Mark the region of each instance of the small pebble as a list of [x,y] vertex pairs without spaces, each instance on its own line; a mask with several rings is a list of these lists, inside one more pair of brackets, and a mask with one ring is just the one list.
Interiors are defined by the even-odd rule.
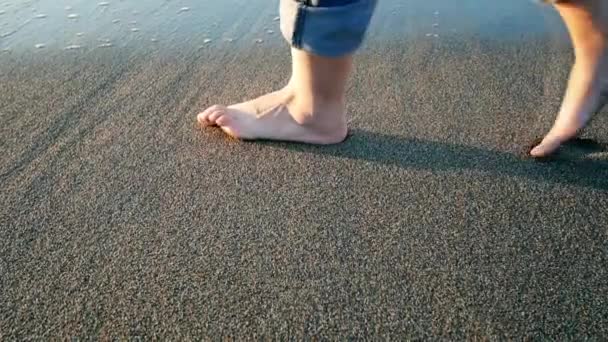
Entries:
[[155,38],[151,38],[150,41],[153,42],[158,42],[158,39]]
[[69,19],[75,19],[79,18],[79,15],[77,14],[70,14],[66,17]]
[[433,36],[436,38],[440,37],[439,36],[439,34],[434,34]]
[[212,39],[204,39],[203,42],[204,44],[208,44],[212,42]]
[[280,17],[278,16],[274,18],[273,17],[273,21],[279,21],[280,19]]
[[183,7],[179,9],[178,12],[179,13],[187,12],[191,10],[190,9],[189,7]]
[[138,32],[141,31],[137,28],[131,28],[131,32]]
[[77,35],[76,36],[80,37],[84,36],[84,33],[83,32],[79,32],[75,34]]
[[106,48],[113,47],[113,44],[111,43],[106,43],[98,45],[99,48]]
[[274,34],[274,31],[272,30],[267,30],[267,33],[270,34]]
[[99,1],[98,6],[105,7],[109,6],[109,2],[100,2]]
[[45,14],[39,14],[34,17],[37,19],[42,19],[47,18],[47,15]]
[[431,33],[426,33],[426,37],[430,37],[434,35]]
[[265,41],[262,39],[256,39],[255,42],[259,44],[259,43],[263,43]]
[[119,19],[115,19],[111,21],[113,22],[112,23],[116,24],[121,22],[120,21]]
[[36,44],[35,47],[37,49],[42,49],[46,47],[46,45],[41,43],[42,44]]
[[82,46],[78,45],[70,45],[66,47],[65,46],[65,50],[76,50],[81,49]]

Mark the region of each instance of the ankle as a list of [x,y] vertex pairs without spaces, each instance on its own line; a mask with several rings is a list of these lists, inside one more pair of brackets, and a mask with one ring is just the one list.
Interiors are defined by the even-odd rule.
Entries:
[[343,98],[329,98],[309,93],[305,91],[300,92],[294,87],[288,86],[283,89],[287,92],[286,98],[289,99],[286,103],[291,117],[298,125],[309,128],[321,134],[335,136],[343,140],[346,135],[346,108]]
[[331,82],[327,82],[321,85],[315,85],[310,80],[302,79],[292,76],[285,88],[289,90],[294,96],[296,96],[303,101],[308,99],[309,101],[320,105],[338,103],[344,103],[345,85],[339,84],[335,84]]
[[328,116],[328,113],[345,113],[345,100],[343,94],[335,94],[319,91],[315,91],[305,86],[300,86],[291,79],[287,86],[283,89],[286,93],[289,100],[287,103],[293,113],[292,114],[300,124],[311,124],[316,122],[323,117]]
[[323,99],[300,96],[295,96],[294,100],[291,104],[290,109],[292,116],[297,123],[304,126],[319,127],[326,127],[330,128],[338,125],[342,125],[345,120],[345,106],[343,100]]

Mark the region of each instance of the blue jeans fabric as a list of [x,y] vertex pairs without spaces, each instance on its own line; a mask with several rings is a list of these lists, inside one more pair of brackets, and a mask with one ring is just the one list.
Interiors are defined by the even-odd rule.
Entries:
[[318,55],[328,57],[340,57],[354,53],[361,45],[377,4],[377,0],[281,0],[280,6],[281,26],[282,34],[293,47]]

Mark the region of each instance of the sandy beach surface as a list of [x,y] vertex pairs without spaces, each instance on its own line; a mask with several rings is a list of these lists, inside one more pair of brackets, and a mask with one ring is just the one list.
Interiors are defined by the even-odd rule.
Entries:
[[231,104],[282,87],[290,73],[289,49],[280,34],[276,1],[113,0],[106,2],[75,0],[0,0],[0,340],[147,338],[170,339],[231,338],[368,338],[442,340],[482,339],[601,340],[608,336],[608,120],[605,109],[581,135],[593,142],[567,145],[553,162],[539,163],[522,157],[528,144],[548,130],[558,109],[573,58],[564,29],[552,9],[525,0],[496,2],[431,0],[425,1],[381,0],[365,48],[359,53],[348,93],[351,137],[341,145],[326,147],[270,142],[238,142],[195,124],[195,114],[213,103]]

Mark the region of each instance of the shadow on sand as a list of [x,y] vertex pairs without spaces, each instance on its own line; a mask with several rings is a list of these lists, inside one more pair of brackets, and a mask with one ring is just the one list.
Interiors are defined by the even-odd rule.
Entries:
[[520,154],[502,152],[461,145],[452,145],[439,142],[427,141],[377,133],[355,128],[344,143],[331,146],[318,146],[298,144],[268,143],[289,150],[350,159],[367,161],[404,168],[437,171],[450,171],[467,170],[483,172],[491,175],[526,178],[538,182],[562,184],[601,190],[608,190],[608,159],[586,158],[593,153],[602,153],[608,151],[606,145],[587,140],[574,141],[566,145],[561,153],[553,159],[543,163],[526,157],[527,147],[522,147]]

